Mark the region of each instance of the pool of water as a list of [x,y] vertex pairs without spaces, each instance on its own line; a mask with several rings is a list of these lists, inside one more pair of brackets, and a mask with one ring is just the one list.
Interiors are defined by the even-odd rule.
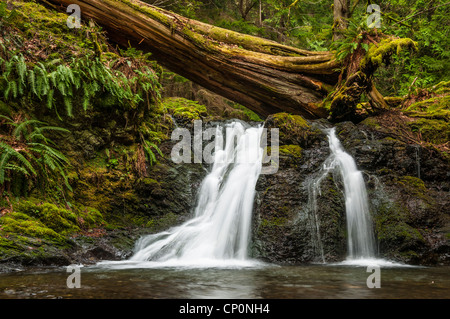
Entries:
[[147,298],[192,299],[310,299],[336,298],[343,299],[385,299],[397,298],[408,299],[415,298],[446,299],[450,297],[450,267],[414,267],[385,264],[379,267],[379,278],[380,288],[369,288],[367,284],[368,277],[376,273],[368,272],[368,266],[343,263],[339,264],[317,264],[301,266],[282,266],[262,264],[215,267],[192,267],[118,264],[112,264],[80,268],[79,277],[80,288],[68,288],[67,279],[72,273],[67,271],[67,267],[39,268],[0,274],[0,299],[50,299],[54,298],[109,299]]

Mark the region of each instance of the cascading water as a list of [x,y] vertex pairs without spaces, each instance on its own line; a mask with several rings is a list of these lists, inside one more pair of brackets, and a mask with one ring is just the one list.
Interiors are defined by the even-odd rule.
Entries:
[[[341,175],[344,186],[346,217],[347,223],[348,245],[348,260],[375,258],[375,244],[368,203],[368,199],[365,185],[362,173],[358,170],[355,162],[351,155],[344,151],[340,142],[335,133],[335,128],[327,130],[329,145],[331,153],[324,163],[322,172],[319,177],[310,182],[308,186],[310,197],[309,201],[310,211],[317,223],[317,212],[316,197],[320,192],[320,182],[333,170],[337,170]],[[320,240],[319,224],[312,228],[315,235],[315,241]],[[321,246],[319,245],[322,260],[323,258],[323,252]]]
[[334,163],[339,170],[343,179],[345,198],[346,217],[347,221],[348,243],[348,259],[365,258],[375,258],[375,246],[371,220],[366,189],[362,173],[357,169],[356,164],[352,156],[345,152],[342,147],[340,142],[335,133],[335,128],[328,131],[329,144]]
[[245,128],[239,121],[227,125],[225,129],[226,140],[225,147],[221,147],[223,137],[221,129],[217,127],[214,160],[211,172],[205,177],[200,188],[198,202],[193,218],[181,225],[160,233],[149,235],[140,239],[137,243],[135,253],[128,261],[133,262],[145,262],[149,261],[171,265],[227,265],[248,260],[248,247],[250,238],[251,218],[255,193],[255,186],[261,171],[263,154],[260,141],[263,130],[262,127]]

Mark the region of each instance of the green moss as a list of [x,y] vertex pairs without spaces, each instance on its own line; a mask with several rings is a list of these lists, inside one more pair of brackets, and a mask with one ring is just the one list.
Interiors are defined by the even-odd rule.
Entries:
[[402,176],[397,179],[397,183],[402,186],[403,186],[404,190],[410,194],[423,199],[427,200],[428,198],[427,193],[427,189],[423,181],[423,180],[420,179],[416,177],[410,176]]
[[361,62],[360,66],[364,73],[369,74],[368,69],[375,69],[382,65],[381,64],[389,59],[392,54],[399,54],[402,50],[406,49],[417,50],[418,44],[409,38],[405,38],[395,39],[390,38],[382,40],[379,44],[372,44],[369,49],[369,50],[364,58]]
[[18,245],[12,240],[3,236],[0,236],[0,252],[3,251],[11,249],[15,249],[18,248]]
[[147,187],[161,186],[160,185],[160,184],[157,180],[150,178],[144,178],[140,180],[142,181],[141,182]]
[[136,2],[127,0],[122,0],[118,1],[107,1],[112,5],[118,7],[123,10],[126,9],[120,4],[124,4],[133,9],[143,13],[148,16],[154,19],[167,26],[171,26],[172,28],[176,28],[176,24],[169,18],[170,12],[168,12],[163,9],[141,5]]
[[34,1],[30,2],[26,1],[19,1],[15,0],[13,4],[17,6],[16,10],[17,14],[11,23],[19,30],[23,32],[26,38],[32,38],[34,42],[33,45],[41,45],[46,48],[51,47],[53,55],[49,55],[48,59],[64,58],[75,55],[82,56],[93,51],[93,43],[90,38],[86,37],[86,29],[83,25],[81,29],[69,32],[64,28],[67,20],[67,14],[58,12],[53,10],[49,10],[42,5]]
[[207,115],[207,111],[206,106],[200,104],[196,101],[192,101],[184,98],[176,97],[167,98],[162,101],[163,106],[165,107],[169,114],[170,114],[176,118],[184,120],[191,121],[201,119]]
[[[279,153],[284,155],[288,155],[299,158],[302,156],[302,149],[300,146],[296,145],[283,145],[279,146]],[[268,149],[268,152],[271,152],[270,146]]]
[[49,203],[37,204],[32,201],[21,201],[15,209],[19,212],[21,212],[40,221],[47,227],[58,233],[63,235],[76,232],[80,230],[77,224],[77,218],[76,214],[69,210],[61,208],[53,204]]
[[13,213],[11,213],[7,216],[2,218],[0,222],[2,225],[2,231],[6,233],[21,234],[19,235],[29,236],[49,241],[60,244],[65,242],[65,238],[61,235],[52,229],[48,227],[38,220],[34,219],[29,219],[25,220],[21,218],[16,218],[17,216]]
[[165,229],[175,225],[176,224],[178,220],[178,216],[176,214],[172,213],[167,213],[169,214],[166,214],[160,218],[158,220],[156,223],[159,228],[161,229]]
[[273,115],[273,127],[279,129],[279,137],[283,144],[297,144],[305,146],[301,143],[306,141],[311,134],[315,134],[314,130],[310,126],[306,120],[302,117],[298,115],[294,115],[286,113],[278,113]]
[[153,218],[149,219],[145,217],[141,217],[139,221],[137,221],[138,223],[139,224],[149,229],[150,232],[159,232],[174,226],[178,223],[178,215],[177,215],[173,213],[168,213],[158,218]]
[[436,119],[443,120],[447,122],[450,120],[450,95],[443,96],[439,96],[428,99],[411,104],[406,110],[403,110],[404,113],[409,116],[419,118]]
[[304,118],[299,115],[294,115],[286,113],[282,112],[284,113],[278,113],[273,115],[275,125],[280,126],[284,126],[292,129],[300,127],[303,128],[308,128],[310,127],[308,123]]
[[361,124],[377,129],[381,128],[381,126],[377,119],[373,117],[369,117],[367,118],[361,122]]
[[421,119],[408,123],[408,124],[413,132],[419,132],[424,140],[433,144],[438,144],[436,145],[447,143],[450,139],[450,126],[448,122],[437,120]]
[[443,81],[432,87],[433,92],[436,94],[449,94],[450,92],[450,81]]
[[[374,216],[375,227],[378,239],[383,245],[390,246],[390,249],[398,250],[403,246],[408,246],[417,242],[424,242],[424,239],[419,230],[411,226],[407,223],[408,219],[408,214],[406,210],[398,204],[391,202],[384,202],[383,204],[378,206]],[[415,181],[412,183],[416,183],[420,184],[420,182]]]
[[394,97],[386,96],[388,97],[384,97],[385,102],[391,107],[396,107],[400,106],[404,99],[404,97],[400,97],[392,96]]
[[[256,113],[249,109],[237,103],[232,103],[232,105],[231,106],[244,114],[244,116],[241,116],[241,114],[235,114],[238,115],[234,117],[238,118],[242,118],[245,120],[249,121],[253,121],[258,122],[263,120],[256,114]],[[232,114],[229,115],[232,116]]]
[[285,217],[273,217],[266,219],[262,219],[261,222],[260,226],[264,228],[265,227],[276,227],[285,226],[288,221],[289,220]]
[[80,209],[79,216],[77,219],[81,227],[86,228],[96,228],[104,226],[106,222],[103,215],[98,209],[90,207],[82,207],[84,208]]
[[450,119],[450,113],[449,109],[450,103],[450,95],[446,95],[442,96],[438,96],[411,104],[403,113],[415,119],[408,124],[412,131],[419,133],[425,141],[436,145],[445,144],[450,140],[450,127],[449,123]]

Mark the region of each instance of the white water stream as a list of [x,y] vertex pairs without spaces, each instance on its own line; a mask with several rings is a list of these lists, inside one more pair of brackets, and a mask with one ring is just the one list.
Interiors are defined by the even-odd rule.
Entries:
[[[111,261],[98,263],[103,266],[118,265],[124,268],[137,267],[241,267],[261,265],[261,263],[249,258],[248,250],[250,237],[255,188],[262,166],[263,150],[261,146],[262,127],[245,128],[240,122],[234,122],[225,126],[225,145],[223,146],[223,132],[221,127],[217,127],[214,159],[211,171],[204,179],[199,190],[199,196],[194,216],[185,223],[162,232],[145,236],[136,243],[134,255],[128,260],[116,262]],[[368,203],[367,193],[362,173],[358,169],[352,156],[345,152],[333,128],[327,131],[331,154],[324,163],[321,175],[307,188],[310,193],[310,209],[314,215],[314,231],[317,243],[316,247],[321,253],[323,262],[325,262],[320,237],[320,226],[318,222],[316,197],[320,192],[320,183],[331,171],[340,172],[344,186],[348,241],[348,259],[341,264],[356,265],[392,263],[375,258],[375,243]]]
[[343,179],[345,199],[348,239],[348,259],[367,258],[375,258],[375,244],[366,189],[362,173],[357,168],[355,161],[352,156],[345,152],[333,128],[328,132],[329,143],[332,154],[334,164],[339,170]]
[[375,258],[376,254],[375,243],[368,201],[367,193],[362,172],[358,170],[355,161],[352,156],[345,152],[337,136],[334,128],[327,130],[328,141],[331,153],[324,163],[321,175],[308,184],[309,200],[309,209],[312,214],[313,225],[312,229],[314,234],[313,242],[317,242],[316,247],[324,263],[323,249],[320,242],[320,235],[317,212],[317,200],[316,196],[320,193],[320,182],[332,171],[338,172],[342,178],[344,189],[345,204],[347,228],[347,259],[344,263],[351,264],[369,264],[381,262]]
[[155,265],[166,266],[226,266],[251,264],[248,255],[253,205],[255,193],[255,186],[261,171],[263,152],[260,141],[263,130],[262,127],[245,128],[240,122],[234,122],[225,126],[225,144],[223,138],[221,127],[217,127],[217,131],[213,166],[210,172],[204,179],[200,188],[198,201],[193,218],[181,225],[159,233],[146,236],[140,239],[136,244],[135,253],[128,261],[133,262],[154,262]]

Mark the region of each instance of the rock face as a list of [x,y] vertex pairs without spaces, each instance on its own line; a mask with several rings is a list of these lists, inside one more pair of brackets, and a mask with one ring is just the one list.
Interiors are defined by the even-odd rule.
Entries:
[[[334,126],[325,120],[307,121],[298,116],[281,113],[269,117],[265,122],[267,129],[278,128],[280,133],[279,168],[275,174],[261,175],[256,187],[251,250],[252,257],[271,262],[293,264],[343,261],[347,254],[347,234],[343,185],[339,174],[328,174],[316,189],[315,203],[310,182],[320,176],[323,163],[330,154],[327,136],[322,129]],[[358,168],[364,172],[379,257],[414,264],[449,264],[449,200],[450,178],[450,162],[431,149],[403,141],[394,135],[366,121],[356,125],[350,122],[336,123],[336,132],[345,150],[355,158]],[[18,263],[24,265],[48,264],[94,263],[100,260],[123,259],[129,257],[139,236],[164,230],[188,220],[196,203],[197,191],[209,168],[201,164],[175,164],[169,157],[175,141],[167,140],[159,146],[164,156],[158,156],[158,162],[152,166],[147,177],[129,179],[123,177],[128,168],[123,155],[117,167],[97,149],[102,142],[94,136],[85,138],[92,141],[91,160],[79,167],[71,178],[76,198],[87,206],[97,208],[108,216],[108,225],[103,233],[94,232],[68,238],[63,247],[40,243],[42,253],[35,256],[22,252],[2,256],[2,267]],[[192,125],[186,127],[192,131]]]
[[[308,185],[320,172],[322,164],[330,153],[326,134],[321,129],[332,126],[324,121],[309,124],[301,121],[297,118],[288,118],[278,115],[266,121],[267,127],[278,127],[280,131],[280,161],[278,173],[271,175],[261,175],[257,185],[257,196],[255,204],[254,256],[273,262],[290,263],[299,263],[321,261],[334,261],[342,259],[345,255],[345,210],[342,193],[332,176],[326,177],[321,186],[322,191],[317,197],[317,214],[311,208],[311,199],[308,193]],[[301,152],[297,156],[284,152],[284,145],[293,143],[301,147]],[[320,229],[316,230],[319,223]]]
[[[447,209],[449,205],[449,162],[431,150],[412,143],[406,143],[385,132],[364,123],[356,125],[350,122],[336,124],[336,132],[345,150],[355,158],[359,170],[363,171],[367,189],[379,257],[414,264],[449,264],[449,248],[448,233],[449,217]],[[341,178],[330,174],[322,180],[316,200],[316,210],[312,209],[311,194],[308,190],[309,181],[319,174],[322,164],[329,154],[327,138],[321,129],[332,125],[324,121],[305,123],[290,121],[277,115],[266,120],[267,127],[275,126],[280,128],[280,164],[277,174],[261,176],[257,186],[257,196],[255,204],[253,243],[254,256],[271,262],[296,263],[324,261],[329,262],[345,260],[347,250],[345,206]],[[284,146],[293,143],[303,148],[299,157],[282,151]]]
[[434,150],[411,143],[407,143],[392,137],[392,134],[380,131],[375,128],[367,126],[364,122],[356,126],[350,123],[341,123],[338,127],[343,145],[356,160],[358,167],[366,173],[369,196],[378,242],[378,248],[380,256],[415,264],[449,263],[449,248],[448,232],[449,218],[448,207],[450,203],[448,194],[450,185],[449,162]]

